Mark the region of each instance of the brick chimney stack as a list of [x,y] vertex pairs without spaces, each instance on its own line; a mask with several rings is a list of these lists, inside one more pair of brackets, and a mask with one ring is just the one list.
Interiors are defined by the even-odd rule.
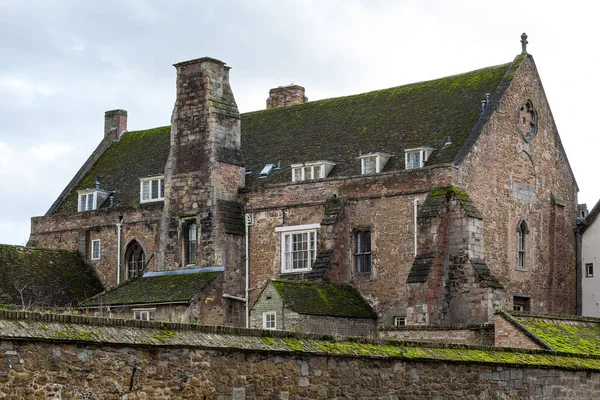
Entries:
[[105,117],[104,136],[106,137],[110,135],[114,139],[118,138],[121,133],[127,130],[127,111],[120,109],[105,111]]
[[300,104],[308,101],[308,99],[305,95],[305,88],[301,86],[292,84],[287,86],[282,86],[270,89],[269,93],[269,97],[266,102],[266,108],[268,109]]

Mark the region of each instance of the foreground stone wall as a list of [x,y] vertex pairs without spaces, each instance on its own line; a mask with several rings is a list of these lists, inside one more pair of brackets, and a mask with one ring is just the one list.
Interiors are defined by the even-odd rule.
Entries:
[[489,348],[446,347],[376,342],[338,342],[329,337],[210,326],[200,326],[141,321],[97,319],[87,317],[0,311],[0,398],[22,399],[45,398],[79,399],[83,398],[146,399],[394,399],[442,398],[447,399],[529,399],[571,398],[591,399],[600,398],[600,359],[529,350],[518,353]]

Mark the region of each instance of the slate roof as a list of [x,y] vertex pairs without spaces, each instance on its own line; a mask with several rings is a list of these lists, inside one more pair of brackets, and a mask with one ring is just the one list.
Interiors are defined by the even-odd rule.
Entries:
[[30,306],[47,307],[73,307],[104,290],[101,282],[91,267],[87,265],[78,253],[74,251],[29,248],[18,246],[0,245],[0,303]]
[[[393,155],[384,168],[384,172],[404,169],[404,149],[426,146],[436,148],[426,165],[451,164],[475,141],[481,125],[490,114],[481,112],[481,102],[487,93],[492,93],[492,103],[497,102],[512,78],[511,72],[521,63],[524,57],[517,57],[514,62],[486,68],[458,75],[350,96],[313,101],[301,104],[241,114],[242,151],[246,169],[253,172],[246,176],[247,185],[291,182],[291,164],[324,160],[336,163],[329,177],[355,176],[361,173],[358,155],[373,152],[385,152]],[[114,208],[139,206],[139,178],[163,174],[170,147],[170,125],[148,130],[127,132],[104,152],[85,176],[74,187],[52,214],[77,213],[77,190],[94,187],[97,176],[103,189],[115,190]],[[257,179],[258,174],[267,163],[276,164],[281,161],[281,170],[275,170],[265,179]],[[143,207],[156,207],[159,203],[144,203]],[[445,145],[449,136],[452,144]]]
[[551,350],[570,353],[600,356],[600,318],[593,318],[570,316],[560,316],[538,315],[514,312],[500,312],[502,316],[544,347]]
[[143,276],[135,279],[128,280],[111,290],[85,303],[84,306],[106,306],[136,304],[171,303],[180,302],[189,302],[195,296],[201,292],[205,287],[217,277],[218,272],[198,272],[194,273],[173,274],[147,277]]
[[287,280],[276,280],[271,282],[287,305],[293,310],[301,314],[362,318],[376,318],[376,314],[368,303],[364,300],[356,289],[349,285],[343,285],[327,283],[319,283],[303,281]]

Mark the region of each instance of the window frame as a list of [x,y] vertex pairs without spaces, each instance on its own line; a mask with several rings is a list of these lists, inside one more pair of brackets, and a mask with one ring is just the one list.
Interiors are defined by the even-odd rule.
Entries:
[[[155,177],[140,178],[140,203],[147,203],[160,201],[164,201],[164,176],[153,176]],[[157,197],[153,197],[153,182],[157,182]],[[148,198],[144,200],[144,185],[148,183]]]
[[[99,260],[101,257],[101,240],[99,239],[93,239],[91,242],[91,260]],[[95,256],[95,246],[97,243],[97,256]]]
[[[336,164],[332,162],[328,161],[318,161],[316,162],[311,162],[291,164],[292,182],[300,182],[305,181],[322,179],[326,178],[329,173],[333,168]],[[310,176],[307,176],[307,171],[311,171],[309,173]]]
[[588,278],[592,278],[594,275],[593,269],[594,265],[593,263],[585,263],[585,277]]
[[522,312],[530,312],[531,306],[531,297],[529,297],[525,295],[513,295],[513,311]]
[[[381,173],[387,163],[392,156],[391,154],[376,152],[378,153],[371,153],[359,156],[361,163],[361,175],[369,175]],[[367,171],[367,163],[373,163],[374,165],[373,171]]]
[[[419,147],[417,148],[405,149],[405,170],[414,169],[419,169],[424,167],[430,156],[433,151],[435,151],[435,148],[425,147]],[[417,164],[409,163],[409,156],[412,154],[418,154],[419,159]]]
[[125,252],[125,261],[124,265],[125,271],[124,275],[126,280],[141,276],[141,275],[147,266],[147,262],[144,249],[141,245],[137,240],[132,240],[127,246]]
[[[96,191],[83,191],[78,193],[78,212],[91,211],[96,210],[97,206],[98,192]],[[89,195],[92,199],[91,209],[90,206]],[[83,202],[84,207],[82,207],[82,200],[85,196],[85,202]]]
[[[154,308],[140,308],[138,309],[132,309],[132,319],[137,320],[145,321],[149,321],[156,320],[156,309]],[[136,318],[136,314],[137,314],[141,317],[140,318]],[[148,318],[143,318],[144,315],[148,316],[146,317]]]
[[[268,312],[263,312],[262,317],[263,315],[263,329],[270,330],[276,330],[277,328],[277,315],[276,311],[266,311]],[[269,317],[273,317],[272,321],[269,321]],[[270,326],[271,324],[272,322],[272,326]]]
[[[280,239],[281,273],[298,273],[311,271],[318,253],[318,233],[317,231],[321,224],[308,224],[305,225],[278,227],[274,230],[280,234]],[[302,235],[307,233],[307,248],[305,249],[287,251],[289,247],[294,247],[294,235]],[[306,260],[308,266],[303,268],[293,268],[294,262],[300,262]],[[294,251],[297,255],[301,252],[307,252],[307,257],[294,260],[293,257]],[[287,237],[291,238],[289,242],[285,241]],[[287,255],[289,254],[293,254],[288,259]],[[287,242],[291,246],[286,246]],[[288,265],[291,267],[288,269]]]
[[[194,220],[187,220],[185,226],[185,232],[184,255],[185,265],[196,265],[198,260],[197,258],[198,242],[198,223]],[[191,236],[191,232],[193,232],[194,240],[192,241],[190,237]]]
[[516,247],[516,268],[519,270],[526,270],[526,248],[527,250],[526,241],[526,237],[528,233],[528,229],[525,220],[520,220],[517,226]]
[[[394,316],[393,319],[393,323],[395,327],[396,327],[406,326],[406,316]],[[398,323],[401,321],[402,321],[402,323]]]
[[372,232],[370,228],[364,228],[354,230],[354,260],[355,272],[358,274],[371,274],[372,270]]

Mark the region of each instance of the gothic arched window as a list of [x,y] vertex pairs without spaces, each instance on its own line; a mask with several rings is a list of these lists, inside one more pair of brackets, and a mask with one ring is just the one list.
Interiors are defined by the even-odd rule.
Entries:
[[125,257],[127,272],[127,279],[130,279],[141,274],[145,268],[146,260],[145,254],[142,248],[137,241],[132,241],[129,245],[126,250]]
[[524,220],[521,220],[517,227],[517,268],[524,269],[525,267],[525,262],[526,240],[526,236],[528,232],[527,226]]

